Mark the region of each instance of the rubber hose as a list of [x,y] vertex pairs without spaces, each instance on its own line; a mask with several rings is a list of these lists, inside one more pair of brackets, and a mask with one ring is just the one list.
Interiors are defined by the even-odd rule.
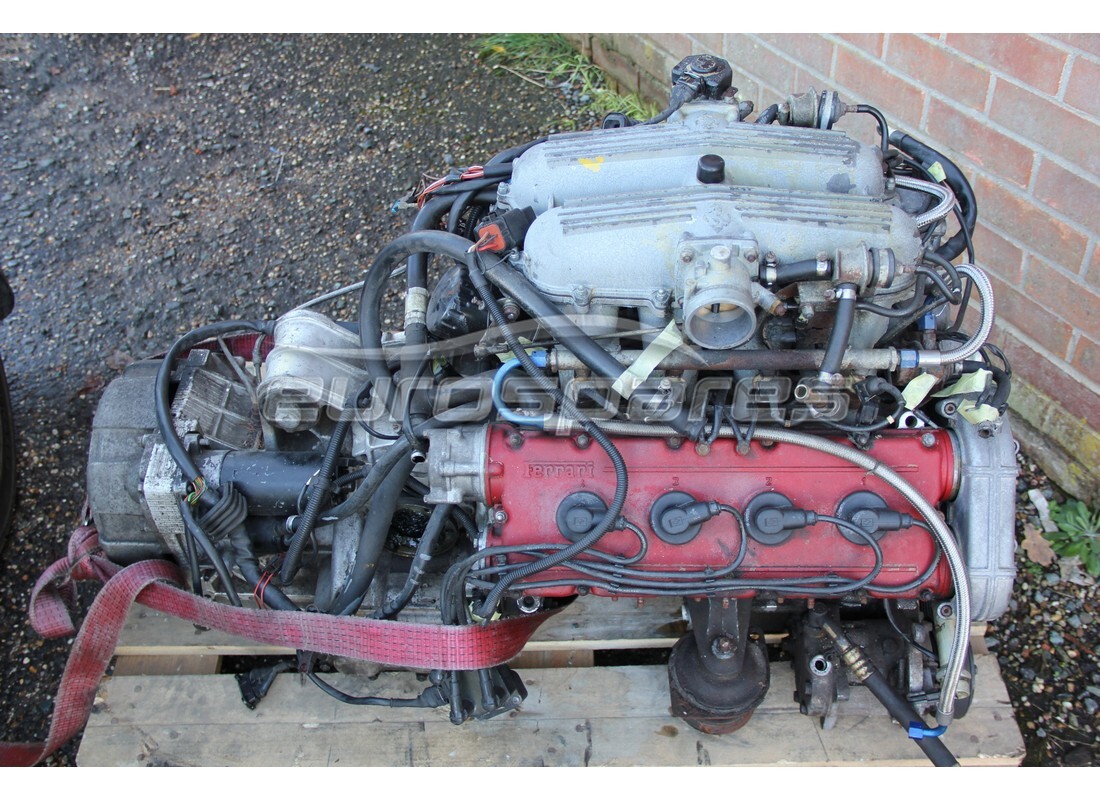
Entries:
[[280,579],[284,585],[290,583],[298,572],[302,552],[314,529],[323,504],[330,494],[332,474],[343,443],[351,424],[351,416],[344,416],[337,422],[325,452],[324,458],[312,484],[306,509],[300,518],[292,536],[280,573]]
[[[896,130],[890,133],[889,142],[916,159],[926,169],[938,162],[943,170],[946,184],[952,189],[960,206],[966,230],[973,235],[977,217],[977,205],[972,187],[960,169],[942,154],[911,136]],[[958,256],[966,247],[967,235],[959,231],[936,250],[937,254],[949,261]]]
[[776,278],[772,283],[777,286],[784,286],[794,283],[805,281],[816,281],[831,280],[834,272],[833,262],[828,260],[828,270],[823,273],[818,269],[821,262],[817,259],[807,259],[779,265],[774,268]]
[[[851,653],[858,653],[859,667],[856,678],[866,686],[904,730],[908,730],[910,724],[915,723],[924,728],[925,724],[920,716],[906,700],[898,695],[875,665],[868,659],[859,646],[851,642],[833,622],[826,620],[822,628],[840,651],[841,658],[848,662]],[[935,766],[940,767],[959,766],[958,762],[939,738],[929,737],[914,740]]]
[[832,376],[841,372],[844,355],[847,349],[854,322],[858,292],[856,285],[851,283],[841,283],[836,288],[837,301],[834,321],[820,369],[819,378],[830,383]]
[[772,104],[762,111],[757,117],[753,124],[768,125],[777,120],[779,108],[778,104]]
[[423,578],[428,563],[432,556],[431,552],[455,506],[448,504],[438,504],[433,509],[425,530],[418,543],[405,584],[399,594],[391,601],[385,603],[382,609],[376,614],[376,618],[389,619],[406,607]]
[[374,578],[386,539],[403,490],[413,467],[412,462],[406,459],[397,464],[383,479],[371,503],[370,509],[364,522],[350,580],[328,609],[328,613],[350,614],[356,611]]

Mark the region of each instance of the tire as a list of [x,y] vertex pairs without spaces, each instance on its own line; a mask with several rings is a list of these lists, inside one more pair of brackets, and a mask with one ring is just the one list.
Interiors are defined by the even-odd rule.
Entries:
[[10,526],[16,502],[15,457],[16,449],[12,410],[6,377],[0,359],[0,554],[2,554],[7,544]]

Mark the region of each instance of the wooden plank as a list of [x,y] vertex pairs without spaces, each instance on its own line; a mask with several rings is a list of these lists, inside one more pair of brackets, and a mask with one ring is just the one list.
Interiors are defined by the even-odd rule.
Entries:
[[[526,649],[530,651],[576,650],[578,641],[585,641],[587,649],[634,649],[672,646],[688,629],[681,613],[681,601],[677,598],[649,598],[641,608],[633,601],[594,597],[579,599],[547,622],[538,630]],[[284,647],[258,643],[213,630],[196,628],[193,624],[141,606],[134,606],[126,620],[115,653],[120,656],[205,654],[218,655],[291,655],[294,651]],[[438,622],[437,612],[408,616],[409,621]]]
[[509,665],[518,670],[584,667],[594,667],[594,651],[590,649],[570,650],[525,651],[510,661]]
[[121,656],[116,657],[113,672],[114,676],[139,675],[186,675],[217,674],[220,666],[221,657],[217,655],[201,654],[189,654],[187,655],[167,655]]
[[[111,766],[162,764],[227,765],[334,765],[367,766],[422,765],[788,765],[925,764],[924,757],[874,702],[858,696],[866,691],[853,686],[853,702],[843,705],[836,729],[822,732],[816,721],[800,715],[791,700],[793,673],[785,664],[774,664],[771,691],[747,727],[723,738],[701,734],[668,715],[667,672],[664,666],[534,670],[522,673],[530,694],[521,708],[505,717],[453,727],[445,709],[424,710],[350,706],[336,702],[292,674],[279,676],[266,700],[253,712],[243,706],[232,676],[116,677],[103,682],[78,755],[80,765]],[[979,688],[967,717],[954,723],[944,740],[964,764],[1017,764],[1025,751],[994,658],[978,656]],[[424,687],[407,673],[388,673],[373,682],[351,676],[334,676],[334,682],[346,691],[410,696]]]

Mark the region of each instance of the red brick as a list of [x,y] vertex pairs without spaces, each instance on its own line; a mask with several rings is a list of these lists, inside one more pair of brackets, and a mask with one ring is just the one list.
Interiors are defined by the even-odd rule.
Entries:
[[721,55],[724,46],[722,33],[690,33],[688,35],[696,40],[702,46],[702,50],[711,54],[717,55]]
[[987,123],[959,111],[947,104],[932,97],[926,124],[928,132],[935,138],[961,153],[985,170],[1004,178],[1023,188],[1029,186],[1034,158],[1032,150],[1021,143],[991,129]]
[[1025,34],[991,34],[965,33],[948,35],[947,44],[1017,79],[1051,95],[1056,94],[1068,54],[1059,48]]
[[686,34],[678,33],[650,33],[642,35],[650,38],[653,42],[666,51],[679,59],[692,54],[692,46],[690,40]]
[[1076,229],[1052,217],[1032,200],[994,183],[983,175],[978,174],[972,180],[980,217],[986,219],[1015,238],[1071,271],[1076,271],[1081,265],[1088,239]]
[[984,109],[989,85],[988,71],[972,64],[937,43],[929,42],[911,34],[891,34],[886,60],[888,64],[909,75],[921,83],[946,95],[952,99],[975,109]]
[[1087,279],[1090,284],[1100,289],[1100,243],[1094,247],[1091,257],[1087,275]]
[[847,34],[836,34],[839,38],[876,57],[881,57],[883,49],[884,39],[884,34],[878,33],[849,33]]
[[1073,330],[1071,325],[1052,315],[1050,311],[1024,294],[1012,288],[991,273],[989,278],[993,286],[994,294],[995,316],[1000,319],[1006,320],[1024,332],[1052,353],[1062,358],[1066,357]]
[[785,97],[788,92],[796,91],[795,80],[796,67],[794,63],[775,52],[770,48],[742,35],[733,35],[728,38],[726,54],[729,59],[739,69],[757,78],[763,83],[777,87]]
[[1022,272],[1023,254],[1022,250],[993,231],[979,220],[973,235],[973,243],[978,264],[992,274],[996,275],[1006,282],[1015,286],[1022,284]]
[[649,41],[637,34],[601,34],[598,38],[609,39],[612,47],[633,61],[639,72],[640,81],[648,77],[660,83],[662,107],[668,98],[668,82],[672,67],[680,60],[667,54]]
[[902,120],[914,128],[919,127],[924,98],[923,91],[913,84],[886,71],[880,64],[857,54],[846,48],[838,48],[835,78],[839,88],[843,87],[851,90],[878,107],[889,117]]
[[1100,138],[1100,125],[1036,94],[1004,81],[998,81],[994,93],[990,118],[1028,139],[1087,169],[1095,175],[1100,175],[1100,149],[1095,145]]
[[1062,168],[1048,159],[1044,159],[1040,166],[1037,181],[1033,192],[1036,197],[1084,226],[1100,232],[1100,183],[1087,180],[1076,173]]
[[[1052,266],[1033,256],[1029,261],[1026,269],[1023,288],[1024,293],[1092,338],[1100,340],[1100,294],[1087,287],[1081,278],[1068,276]],[[1018,326],[1038,339],[1026,325]]]
[[824,75],[831,75],[834,43],[817,34],[793,33],[781,33],[779,34],[761,34],[760,38],[776,49],[792,57],[792,59]]
[[1078,378],[1059,363],[1038,352],[1013,333],[998,325],[991,339],[1003,349],[1011,361],[1014,373],[1019,375],[1021,379],[1052,399],[1073,415],[1084,419],[1085,423],[1094,429],[1100,428],[1100,397],[1080,382]]
[[1065,102],[1096,117],[1100,117],[1100,63],[1079,56],[1072,65],[1065,95]]
[[612,47],[600,36],[595,36],[592,41],[593,55],[593,61],[607,72],[626,91],[636,93],[639,88],[639,79],[638,70],[632,61]]
[[1068,34],[1051,34],[1051,36],[1087,52],[1100,56],[1100,34],[1094,33],[1070,33]]
[[1077,367],[1083,374],[1095,380],[1100,376],[1100,345],[1086,337],[1081,337],[1077,344],[1072,362],[1073,366]]

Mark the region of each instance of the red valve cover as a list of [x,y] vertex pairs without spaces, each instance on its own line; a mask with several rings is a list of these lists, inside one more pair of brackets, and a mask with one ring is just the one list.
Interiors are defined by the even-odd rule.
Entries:
[[[718,439],[703,456],[689,442],[675,448],[661,438],[619,437],[614,440],[629,468],[629,491],[622,515],[648,534],[648,553],[634,568],[690,571],[727,566],[738,551],[740,533],[732,516],[724,513],[704,523],[696,538],[681,545],[668,544],[656,536],[650,525],[650,508],[656,500],[669,491],[687,492],[700,501],[714,500],[742,511],[754,497],[764,492],[780,492],[802,509],[835,516],[841,500],[856,491],[871,491],[883,498],[890,508],[922,518],[898,491],[857,467],[832,456],[791,444],[762,445],[754,441],[747,456],[737,454],[735,440]],[[575,491],[593,492],[609,503],[615,491],[615,474],[608,457],[596,443],[580,448],[575,439],[534,432],[519,433],[507,426],[490,426],[486,495],[493,510],[503,510],[508,518],[490,530],[489,546],[567,542],[554,521],[560,502]],[[855,581],[868,574],[875,562],[871,548],[847,541],[833,524],[820,523],[795,533],[781,545],[767,546],[750,539],[745,560],[733,577],[776,579],[830,574]],[[935,442],[929,447],[921,442],[927,431],[889,431],[876,440],[868,453],[898,472],[935,506],[951,497],[956,489],[956,467],[951,436],[945,431],[930,432]],[[911,582],[930,566],[937,550],[931,534],[918,527],[887,533],[879,540],[885,563],[874,584],[896,587]],[[890,597],[917,597],[929,589],[937,598],[951,594],[948,564],[943,559],[923,586]],[[611,531],[601,539],[598,550],[626,557],[638,551],[638,538],[629,531]],[[576,593],[572,586],[531,589],[532,595],[563,596]],[[577,573],[560,567],[541,574],[539,578],[577,577]],[[614,594],[594,587],[593,594]]]

